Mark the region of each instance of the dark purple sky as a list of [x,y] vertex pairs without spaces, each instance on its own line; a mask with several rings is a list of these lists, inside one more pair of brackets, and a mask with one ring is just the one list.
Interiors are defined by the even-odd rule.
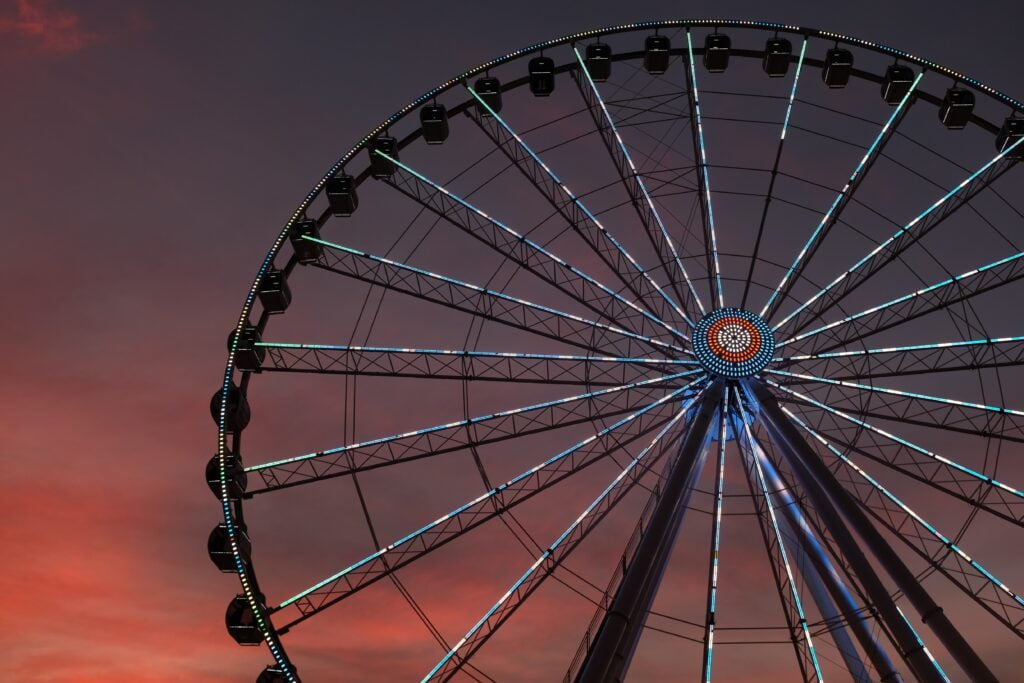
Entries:
[[[238,585],[216,572],[205,555],[205,538],[219,511],[200,477],[216,443],[206,404],[223,369],[225,338],[260,260],[300,198],[339,155],[381,119],[436,83],[498,54],[563,33],[641,19],[720,17],[764,19],[821,28],[887,43],[955,68],[1020,98],[1024,96],[1018,12],[1007,2],[808,3],[718,2],[707,6],[649,1],[381,3],[120,3],[104,0],[0,0],[0,162],[4,181],[0,217],[4,232],[0,401],[0,451],[7,479],[0,530],[0,593],[6,601],[0,634],[9,680],[250,680],[270,657],[237,647],[223,631],[223,607]],[[383,643],[402,634],[372,620],[365,638]],[[441,616],[453,633],[477,616],[473,611]],[[476,606],[495,594],[482,588],[471,595]],[[319,635],[319,646],[331,650],[330,634]],[[1019,555],[1019,538],[1005,552]]]

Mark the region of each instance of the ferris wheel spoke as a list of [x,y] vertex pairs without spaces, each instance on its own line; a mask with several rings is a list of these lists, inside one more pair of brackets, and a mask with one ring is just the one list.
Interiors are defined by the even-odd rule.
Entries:
[[709,167],[704,136],[691,34],[688,29],[686,33],[688,57],[686,66],[687,94],[690,112],[691,129],[695,154],[699,156],[700,171],[697,175],[700,204],[703,221],[707,270],[711,284],[711,292],[712,304],[717,300],[719,307],[724,307],[724,292],[722,282],[717,240],[711,196]]
[[596,128],[600,133],[625,188],[649,239],[659,257],[666,275],[684,310],[689,311],[691,320],[696,309],[702,316],[706,310],[681,260],[676,247],[669,234],[638,170],[635,166],[597,87],[591,78],[579,50],[574,49],[580,67],[572,72]]
[[984,338],[947,342],[786,356],[775,359],[784,366],[796,366],[803,370],[839,379],[873,378],[1017,366],[1024,365],[1024,336]]
[[[767,373],[791,379],[790,384],[804,384],[811,383],[851,389],[858,395],[856,399],[839,391],[829,396],[831,407],[856,410],[861,414],[939,429],[962,432],[984,437],[992,437],[1018,442],[1024,442],[1024,411],[924,394],[815,376],[767,369]],[[868,394],[868,401],[860,401],[862,394]]]
[[699,380],[703,370],[694,370],[511,409],[352,444],[247,467],[245,472],[259,474],[264,488],[247,492],[249,496],[377,468],[435,456],[473,447],[622,415],[636,410],[686,378]]
[[745,308],[760,248],[768,213],[771,203],[787,131],[792,111],[808,41],[806,36],[802,43],[800,51],[780,137],[776,150],[768,187],[763,206],[760,220],[741,301],[740,308]]
[[714,487],[714,508],[712,518],[711,540],[709,556],[708,585],[708,594],[704,633],[704,651],[702,659],[702,680],[706,683],[710,683],[712,675],[713,652],[717,604],[719,553],[721,542],[721,527],[724,502],[725,466],[727,435],[731,418],[728,393],[724,393],[718,417],[719,425],[717,466]]
[[1024,599],[999,580],[975,559],[881,484],[826,438],[814,430],[789,409],[783,407],[783,411],[835,457],[830,469],[837,475],[844,474],[841,481],[860,504],[878,523],[888,529],[930,565],[1020,637],[1024,638]]
[[[923,70],[916,77],[911,86],[880,130],[849,178],[819,222],[767,301],[760,314],[766,321],[770,320],[787,296],[794,283],[798,280],[804,269],[824,239],[840,219],[843,211],[852,199],[863,178],[867,175],[904,118],[911,105],[916,101],[916,88],[924,74]],[[788,318],[773,328],[777,330],[787,322]]]
[[634,355],[635,346],[640,344],[663,353],[687,353],[682,347],[632,332],[616,326],[590,320],[546,306],[389,259],[318,239],[305,238],[326,248],[319,257],[316,266],[340,274],[508,325],[519,329],[601,353],[602,349],[593,347],[594,334],[610,333],[626,342],[626,355]]
[[492,142],[544,197],[554,209],[628,289],[638,302],[643,302],[661,321],[677,317],[693,328],[694,323],[680,306],[637,261],[584,204],[555,174],[547,164],[527,144],[471,87],[467,89],[488,113],[485,117],[474,107],[467,110],[471,118]]
[[783,392],[782,401],[817,407],[825,415],[840,419],[830,428],[820,423],[814,427],[841,446],[987,512],[1024,528],[1024,492],[1003,482],[923,447],[905,438],[889,432],[804,394],[767,380],[768,384]]
[[819,353],[833,350],[933,312],[945,309],[954,304],[959,303],[1018,280],[1024,277],[1024,252],[1018,252],[1006,257],[880,304],[814,329],[791,337],[777,344],[777,349],[810,338],[808,353]]
[[670,420],[663,409],[672,401],[680,399],[688,387],[683,387],[630,414],[566,449],[433,521],[406,535],[337,573],[285,600],[271,611],[275,613],[286,609],[292,617],[283,629],[290,628],[429,553],[589,466],[622,449]]
[[[549,577],[586,537],[639,481],[664,454],[664,448],[647,458],[666,434],[676,426],[689,407],[696,401],[695,397],[688,400],[684,406],[626,466],[615,478],[584,510],[541,554],[537,559],[484,615],[424,677],[422,681],[446,680],[456,673],[491,636],[510,618],[517,608],[537,590],[545,579]],[[677,441],[681,434],[677,433],[665,443],[666,447]]]
[[419,204],[549,284],[600,316],[627,329],[650,337],[667,334],[688,341],[687,336],[631,300],[618,293],[541,245],[513,229],[399,160],[378,151],[378,155],[386,159],[395,166],[395,172],[386,183]]
[[878,245],[822,289],[808,299],[773,328],[778,330],[792,321],[793,332],[798,335],[814,321],[819,319],[845,297],[902,254],[975,197],[1010,169],[1017,162],[1007,157],[1024,139],[1021,139],[979,168],[908,223]]
[[297,372],[434,379],[447,379],[600,386],[621,386],[642,380],[657,372],[672,372],[684,367],[699,365],[697,360],[682,359],[571,355],[440,349],[390,348],[386,347],[258,342],[254,346],[266,350],[268,361],[261,364],[261,371]]
[[779,521],[776,515],[776,507],[769,492],[762,466],[738,390],[734,389],[739,416],[735,421],[742,424],[742,433],[736,436],[744,457],[744,465],[751,494],[766,550],[771,560],[772,573],[789,629],[790,635],[804,682],[816,680],[820,683],[823,677],[794,573],[789,561],[785,542],[780,531]]

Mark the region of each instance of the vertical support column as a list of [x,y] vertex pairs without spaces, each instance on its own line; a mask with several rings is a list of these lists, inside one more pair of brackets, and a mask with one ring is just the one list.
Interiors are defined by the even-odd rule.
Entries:
[[791,465],[795,474],[858,576],[918,678],[928,681],[942,680],[913,630],[898,611],[888,592],[860,549],[839,513],[844,516],[939,639],[971,680],[980,683],[995,683],[997,679],[954,626],[860,508],[781,410],[775,398],[761,382],[746,382],[746,388],[759,403],[761,416],[771,436]]
[[576,679],[576,683],[603,683],[623,680],[642,632],[646,617],[657,591],[685,513],[691,488],[699,474],[709,429],[723,396],[723,383],[719,380],[709,386],[699,403],[661,497],[630,564],[626,569],[619,587]]

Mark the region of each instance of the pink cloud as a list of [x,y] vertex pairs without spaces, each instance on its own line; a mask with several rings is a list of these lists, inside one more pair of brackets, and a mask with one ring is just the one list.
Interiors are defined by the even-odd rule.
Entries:
[[71,10],[55,7],[49,2],[33,0],[17,0],[17,11],[15,15],[0,17],[0,34],[13,34],[21,37],[42,51],[59,54],[69,54],[80,50],[101,40],[102,35],[83,26],[80,15]]

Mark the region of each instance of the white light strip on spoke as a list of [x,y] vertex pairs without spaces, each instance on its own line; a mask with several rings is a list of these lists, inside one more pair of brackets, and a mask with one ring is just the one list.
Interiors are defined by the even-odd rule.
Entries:
[[724,503],[724,487],[727,432],[729,425],[729,396],[727,392],[722,403],[722,408],[719,418],[719,433],[718,464],[715,495],[715,506],[713,528],[710,592],[705,634],[704,682],[710,683],[713,657],[713,641],[714,637],[719,567],[719,554],[721,538],[721,526]]
[[653,278],[647,270],[643,268],[625,248],[603,225],[598,219],[583,203],[558,177],[511,127],[491,107],[473,88],[467,85],[467,89],[480,105],[484,107],[493,119],[499,123],[517,142],[521,148],[529,154],[559,188],[586,216],[629,262],[637,272],[641,274],[678,315],[692,328],[695,324],[683,310],[679,304],[673,300]]
[[585,400],[642,387],[650,386],[701,373],[701,368],[689,371],[673,374],[600,390],[539,403],[434,426],[321,451],[247,467],[246,472],[258,471],[345,452],[436,432],[448,429],[467,426],[577,401]]
[[[813,336],[901,303],[960,282],[1003,265],[1016,261],[1024,257],[1024,252],[1019,252],[999,260],[974,269],[888,301],[855,314],[850,315],[833,322],[803,333],[776,344],[776,348]],[[844,275],[833,282],[838,282]],[[849,274],[853,269],[845,272]],[[820,293],[826,292],[827,288]]]
[[1021,138],[966,178],[958,185],[948,192],[910,222],[898,230],[891,236],[879,244],[867,254],[825,287],[810,298],[775,326],[772,330],[777,330],[824,295],[902,235],[909,231],[969,184],[975,179],[1009,154],[1019,145],[1024,142],[1024,138]]
[[706,312],[699,296],[679,256],[673,241],[667,231],[642,178],[637,169],[595,83],[590,76],[583,58],[578,49],[574,47],[573,49],[578,61],[583,77],[587,80],[596,99],[601,108],[609,127],[616,139],[618,146],[625,158],[635,179],[656,222],[663,238],[670,248],[675,264],[683,276],[702,315]]
[[[829,208],[824,215],[793,262],[776,287],[760,314],[763,318],[803,259],[807,254],[823,229],[830,220],[837,207],[850,191],[851,187],[873,155],[914,92],[923,75],[923,71],[917,75],[909,89],[880,131]],[[772,329],[777,331],[791,316],[789,316]]]
[[490,216],[466,200],[400,161],[380,151],[374,151],[379,155],[467,209],[548,259],[589,283],[611,297],[642,315],[674,335],[688,340],[687,336],[666,323],[634,302],[611,289],[583,271],[573,266],[543,246],[516,231],[497,219]]
[[993,585],[1024,608],[1024,599],[1013,591],[969,555],[954,542],[925,520],[890,491],[850,459],[849,455],[842,452],[833,444],[813,429],[786,407],[782,407],[783,411],[809,434],[822,444],[852,470],[902,510],[944,545],[986,577]]
[[785,139],[794,103],[797,87],[800,77],[808,41],[805,36],[802,44],[801,49],[797,63],[795,74],[788,103],[780,140]]
[[900,346],[869,349],[842,351],[827,352],[780,357],[773,358],[773,362],[789,362],[882,354],[909,352],[982,345],[991,345],[1024,342],[1024,336],[1010,336],[1012,337],[985,338],[957,341]]
[[684,348],[633,332],[617,326],[598,322],[540,304],[535,303],[498,291],[476,285],[387,258],[320,239],[307,236],[302,236],[305,240],[403,270],[415,273],[422,276],[462,287],[484,294],[544,312],[561,318],[570,319],[583,324],[612,332],[680,353],[688,353]]
[[686,34],[687,40],[690,74],[693,91],[694,112],[696,127],[698,132],[699,146],[701,158],[702,174],[704,182],[705,200],[713,259],[714,275],[718,298],[719,308],[724,307],[724,296],[715,225],[711,197],[708,161],[704,139],[699,97],[693,53],[692,39],[689,29]]
[[856,424],[889,440],[902,445],[927,457],[957,470],[985,483],[999,488],[1017,497],[1024,499],[1024,492],[977,471],[960,464],[903,438],[884,430],[800,392],[796,391],[770,380],[764,380],[770,385],[798,398],[802,401],[820,408],[849,422]]
[[765,501],[765,506],[769,514],[780,555],[787,574],[791,595],[799,617],[801,627],[815,672],[818,682],[822,682],[823,678],[806,617],[803,608],[802,603],[793,572],[789,562],[784,541],[779,526],[772,500],[761,465],[760,458],[763,457],[753,437],[745,410],[742,406],[741,399],[738,388],[734,387],[735,398],[748,447],[748,454],[754,464],[758,483]]
[[659,406],[681,395],[701,379],[699,379],[670,393],[645,407],[626,416],[546,460],[523,472],[504,483],[487,491],[479,496],[420,528],[408,534],[332,576],[326,578],[309,588],[282,602],[277,609],[283,608],[340,579],[370,562],[386,555],[396,548],[404,545],[441,525],[471,508],[478,506],[485,501],[489,501],[506,489],[564,459],[602,437]]
[[837,380],[814,375],[767,369],[764,371],[772,374],[827,384],[847,387],[865,391],[892,395],[963,407],[971,408],[985,411],[1018,416],[1024,416],[1024,411],[940,397],[888,388],[862,384],[843,380]]

